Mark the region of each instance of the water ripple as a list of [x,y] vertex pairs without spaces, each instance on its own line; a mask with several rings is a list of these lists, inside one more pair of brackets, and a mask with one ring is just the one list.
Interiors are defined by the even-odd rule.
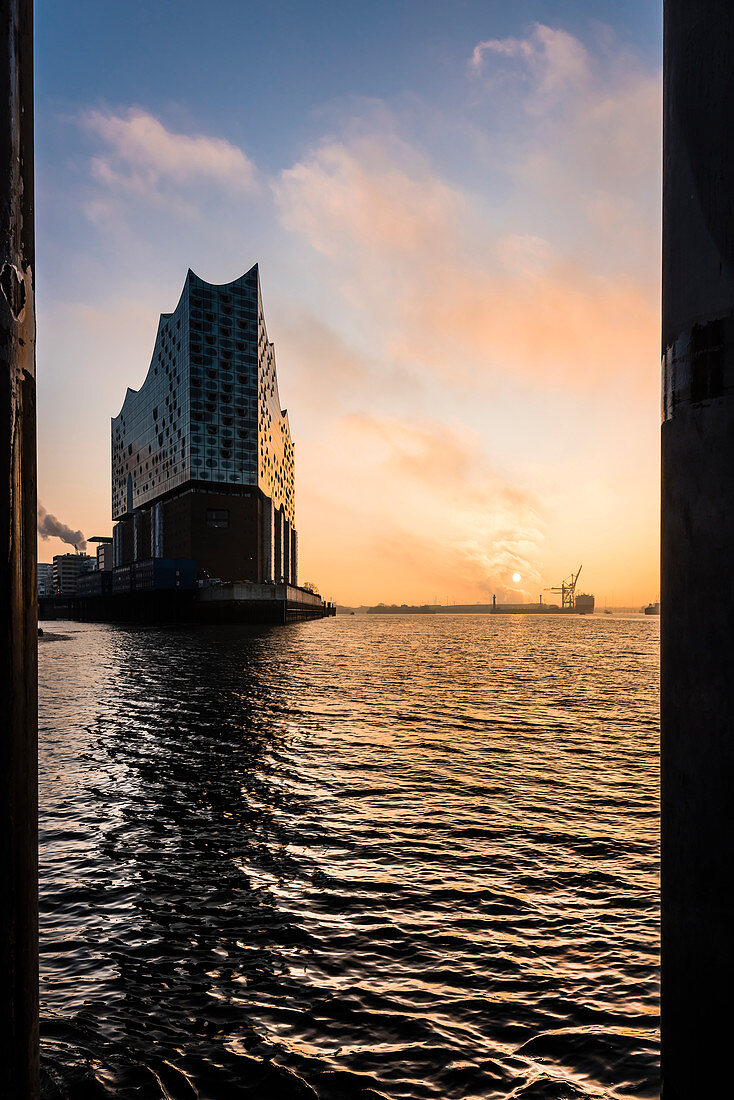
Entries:
[[350,618],[263,628],[144,630],[64,622],[40,639],[42,1042],[45,1099],[240,1097],[411,1100],[566,1100],[656,1096],[658,1085],[657,619],[450,616]]

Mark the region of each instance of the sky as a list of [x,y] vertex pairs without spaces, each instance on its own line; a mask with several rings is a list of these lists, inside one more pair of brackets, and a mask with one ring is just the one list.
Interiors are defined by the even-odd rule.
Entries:
[[[595,594],[598,605],[636,605],[658,598],[661,5],[643,0],[375,0],[371,3],[153,0],[36,0],[36,161],[39,501],[44,511],[85,536],[110,534],[110,419],[147,374],[159,315],[176,307],[188,267],[212,283],[231,281],[259,262],[268,335],[275,343],[280,390],[296,445],[296,522],[299,532],[299,576],[341,603],[532,601],[583,563],[581,588]],[[69,549],[52,537],[39,540],[39,561]]]

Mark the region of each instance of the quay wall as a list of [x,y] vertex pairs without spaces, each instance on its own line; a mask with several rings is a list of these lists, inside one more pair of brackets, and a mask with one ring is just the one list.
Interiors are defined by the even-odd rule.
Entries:
[[112,591],[94,594],[42,600],[39,605],[39,620],[44,621],[59,618],[68,618],[75,621],[137,623],[145,624],[290,622],[329,617],[336,614],[335,605],[324,601],[312,593],[290,585],[230,584],[194,589],[168,589]]

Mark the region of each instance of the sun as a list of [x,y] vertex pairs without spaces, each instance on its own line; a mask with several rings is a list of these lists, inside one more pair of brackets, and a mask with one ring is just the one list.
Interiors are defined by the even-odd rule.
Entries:
[[522,579],[520,574],[516,572],[517,573],[514,573],[512,578],[514,583],[519,583]]

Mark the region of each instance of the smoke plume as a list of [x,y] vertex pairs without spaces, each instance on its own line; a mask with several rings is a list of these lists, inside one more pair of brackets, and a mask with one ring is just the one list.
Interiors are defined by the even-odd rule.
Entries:
[[80,530],[75,531],[60,521],[53,515],[48,512],[39,502],[37,510],[37,527],[38,533],[44,540],[55,536],[62,541],[76,547],[80,551],[86,551],[86,541],[83,534]]

